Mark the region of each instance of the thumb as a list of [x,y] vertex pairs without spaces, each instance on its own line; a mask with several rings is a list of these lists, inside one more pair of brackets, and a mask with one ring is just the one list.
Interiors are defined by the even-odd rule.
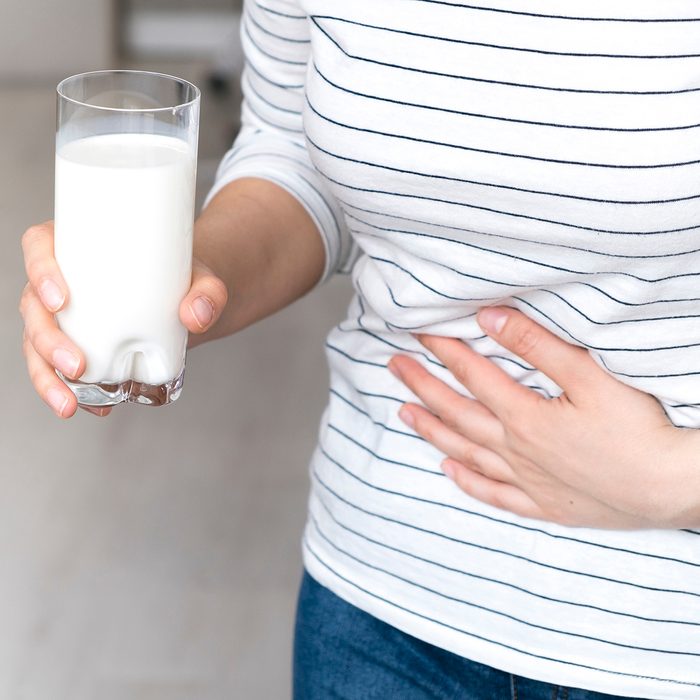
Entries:
[[584,394],[590,395],[593,384],[603,379],[608,379],[609,375],[597,365],[587,350],[569,343],[544,328],[522,313],[514,309],[503,307],[489,307],[481,310],[477,316],[477,320],[482,329],[502,346],[540,370],[557,384],[571,398]]
[[228,292],[225,284],[206,264],[195,258],[193,262],[192,273],[192,281],[190,289],[180,306],[180,318],[183,324],[191,333],[200,334],[205,332],[215,324],[225,307],[228,299]]

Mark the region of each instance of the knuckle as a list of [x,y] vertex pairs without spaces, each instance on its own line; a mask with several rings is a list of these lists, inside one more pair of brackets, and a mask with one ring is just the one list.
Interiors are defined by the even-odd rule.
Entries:
[[22,236],[21,241],[22,247],[25,252],[31,248],[37,241],[45,236],[48,230],[48,225],[45,223],[33,225],[26,229],[26,230]]
[[544,434],[548,440],[549,430],[545,430],[542,426],[551,426],[551,418],[542,411],[546,406],[546,399],[541,401],[531,403],[526,410],[522,410],[522,406],[514,405],[506,408],[500,416],[505,430],[506,437],[511,447],[518,448],[522,451],[539,443]]
[[37,392],[43,395],[43,386],[45,382],[42,379],[42,372],[40,366],[33,362],[30,362],[28,369],[29,378],[32,384]]
[[456,362],[451,369],[452,373],[459,382],[463,384],[468,383],[469,377],[469,368],[467,363],[461,360]]
[[500,491],[496,490],[492,495],[490,499],[490,503],[495,507],[502,510],[509,510],[507,500],[504,496]]
[[26,284],[22,291],[20,296],[18,308],[20,315],[24,318],[30,299],[30,295],[32,294],[30,285]]
[[211,284],[213,289],[218,292],[219,295],[223,296],[227,296],[228,292],[226,284],[220,278],[216,276],[212,276],[210,284]]
[[507,437],[512,447],[520,447],[526,443],[531,436],[532,432],[528,418],[524,415],[517,412],[509,412],[504,415],[504,422],[507,429]]
[[461,432],[460,427],[460,423],[458,415],[453,411],[448,410],[441,412],[440,417],[443,423],[446,427],[454,432]]
[[474,449],[464,448],[461,452],[459,461],[464,464],[468,466],[468,468],[475,472],[479,474],[484,475],[484,471],[482,467],[478,462]]
[[208,286],[213,299],[218,306],[222,308],[227,304],[228,298],[228,289],[224,282],[219,277],[212,276],[209,280]]
[[32,285],[36,288],[38,287],[42,277],[45,273],[46,267],[44,261],[34,258],[27,261],[26,268],[27,274]]
[[52,334],[46,330],[42,329],[35,332],[32,337],[32,346],[38,351],[40,355],[45,356],[49,355],[52,342]]
[[518,324],[514,331],[512,338],[512,350],[518,355],[522,357],[526,357],[532,353],[538,343],[539,337],[530,323]]
[[38,230],[40,225],[33,225],[26,229],[24,233],[21,238],[22,248],[25,250],[30,247],[33,242],[39,234]]
[[436,439],[436,435],[435,431],[433,427],[429,421],[423,421],[421,417],[417,417],[415,420],[415,428],[416,432],[420,434],[427,442],[434,443]]
[[475,461],[477,456],[477,450],[475,445],[468,443],[459,445],[458,449],[459,451],[458,461],[463,464],[468,465],[471,469],[475,465]]

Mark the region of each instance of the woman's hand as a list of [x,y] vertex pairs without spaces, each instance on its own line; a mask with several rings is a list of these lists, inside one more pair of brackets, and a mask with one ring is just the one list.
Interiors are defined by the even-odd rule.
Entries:
[[597,365],[585,349],[568,344],[514,309],[491,308],[480,311],[479,323],[489,336],[550,377],[564,390],[561,396],[549,400],[517,383],[491,361],[479,355],[459,340],[432,336],[419,336],[420,342],[438,358],[475,399],[465,398],[429,373],[419,362],[404,356],[395,356],[388,366],[425,405],[405,404],[399,412],[405,423],[447,455],[442,469],[463,491],[480,500],[523,516],[551,521],[566,525],[618,529],[696,527],[700,521],[700,445],[697,431],[674,428],[656,399],[616,380]]
[[[69,418],[75,414],[78,404],[74,395],[55,373],[55,368],[71,379],[79,379],[85,370],[85,358],[80,350],[58,327],[54,314],[70,304],[68,288],[54,257],[53,221],[28,228],[22,239],[22,244],[28,281],[22,293],[19,309],[25,323],[23,349],[30,377],[36,391],[60,418]],[[227,301],[226,285],[205,265],[196,258],[193,262],[192,286],[180,307],[180,320],[190,333],[202,334],[212,327],[220,315]],[[111,408],[83,408],[98,416],[109,415]]]

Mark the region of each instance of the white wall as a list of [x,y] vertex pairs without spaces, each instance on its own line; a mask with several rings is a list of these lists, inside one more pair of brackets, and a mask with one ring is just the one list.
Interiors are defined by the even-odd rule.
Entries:
[[108,0],[0,0],[0,80],[55,79],[80,71],[110,67],[112,59],[112,3]]

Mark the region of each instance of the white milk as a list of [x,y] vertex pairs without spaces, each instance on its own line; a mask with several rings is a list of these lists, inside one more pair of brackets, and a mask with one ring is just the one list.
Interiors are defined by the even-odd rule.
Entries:
[[88,137],[70,142],[59,149],[56,156],[55,255],[70,291],[68,307],[57,316],[60,327],[87,356],[87,369],[80,381],[91,383],[117,383],[131,379],[158,386],[177,377],[182,369],[188,333],[178,320],[178,306],[190,287],[195,179],[194,154],[186,142],[167,136],[140,134],[119,134]]

